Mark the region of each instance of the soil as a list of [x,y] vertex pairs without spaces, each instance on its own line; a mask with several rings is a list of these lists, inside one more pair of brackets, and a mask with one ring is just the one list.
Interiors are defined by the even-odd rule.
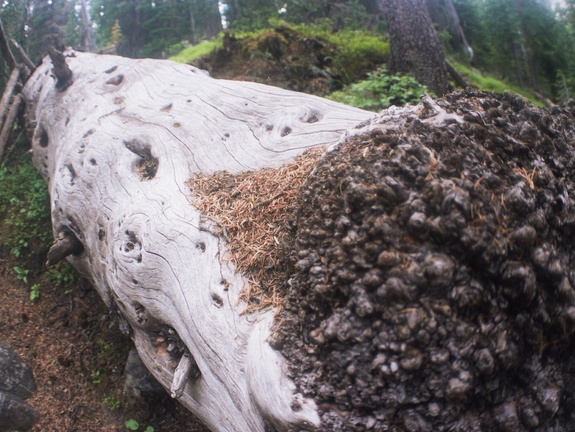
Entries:
[[50,284],[40,279],[40,299],[33,301],[29,299],[30,284],[25,284],[16,278],[12,267],[18,264],[4,253],[0,258],[0,341],[14,350],[32,368],[38,389],[28,403],[39,412],[40,420],[30,431],[79,432],[124,432],[130,430],[124,425],[127,420],[136,420],[140,425],[139,431],[143,431],[150,425],[157,431],[207,432],[206,428],[186,409],[170,398],[168,394],[144,394],[139,397],[124,389],[124,367],[132,342],[123,336],[94,289],[86,282],[81,280],[68,289]]

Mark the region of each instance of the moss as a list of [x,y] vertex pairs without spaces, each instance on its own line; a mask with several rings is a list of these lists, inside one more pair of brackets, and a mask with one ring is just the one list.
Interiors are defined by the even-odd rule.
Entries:
[[222,47],[222,37],[208,41],[205,41],[193,46],[184,49],[177,54],[168,59],[180,63],[188,64],[197,59],[210,53],[216,49]]
[[483,91],[490,91],[498,93],[503,93],[506,91],[511,91],[524,97],[536,106],[543,107],[545,105],[530,92],[519,87],[508,83],[502,80],[497,79],[491,76],[485,75],[473,68],[457,62],[452,62],[453,65],[458,72],[464,76],[473,87]]

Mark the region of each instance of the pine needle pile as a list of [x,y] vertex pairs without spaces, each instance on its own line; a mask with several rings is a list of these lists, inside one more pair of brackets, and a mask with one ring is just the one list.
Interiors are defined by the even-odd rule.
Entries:
[[202,213],[218,221],[226,229],[229,255],[223,258],[233,261],[239,271],[248,281],[241,298],[253,308],[276,307],[281,305],[281,287],[286,278],[284,241],[286,236],[288,219],[296,202],[300,188],[326,148],[311,149],[296,157],[294,161],[277,169],[268,168],[236,174],[222,171],[209,175],[198,175],[190,179],[187,184],[193,194],[193,205]]

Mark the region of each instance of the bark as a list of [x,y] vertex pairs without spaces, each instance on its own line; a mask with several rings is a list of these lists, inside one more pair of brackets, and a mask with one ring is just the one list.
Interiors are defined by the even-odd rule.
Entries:
[[445,59],[442,46],[433,27],[426,4],[425,0],[389,0],[386,5],[386,12],[391,44],[391,53],[390,72],[405,72],[412,73],[417,80],[426,86],[438,96],[446,94],[449,90],[449,85],[445,63]]
[[165,61],[136,59],[78,53],[66,58],[75,81],[62,91],[50,78],[51,62],[46,58],[25,86],[28,125],[33,127],[32,145],[34,162],[49,182],[55,238],[76,238],[81,247],[62,247],[70,262],[93,283],[108,306],[118,315],[121,328],[130,334],[146,366],[167,390],[215,431],[307,430],[320,422],[314,401],[298,393],[286,372],[285,359],[268,344],[275,310],[247,313],[239,295],[246,281],[226,257],[226,243],[217,224],[194,209],[185,183],[193,174],[225,170],[232,173],[281,166],[308,148],[334,143],[344,130],[371,117],[370,113],[311,96],[251,83],[214,80],[196,68]]

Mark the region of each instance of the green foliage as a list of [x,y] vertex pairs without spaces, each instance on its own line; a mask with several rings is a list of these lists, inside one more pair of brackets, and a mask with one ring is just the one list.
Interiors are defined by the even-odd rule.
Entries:
[[40,297],[40,285],[38,284],[33,284],[30,288],[30,293],[29,297],[31,301],[35,301],[39,299]]
[[12,268],[16,274],[17,279],[22,281],[27,284],[29,282],[29,278],[30,270],[21,268],[22,267],[16,266]]
[[122,402],[116,397],[112,395],[108,395],[103,398],[103,403],[107,406],[109,410],[113,411],[118,409],[122,407]]
[[463,75],[472,86],[483,91],[490,91],[498,93],[503,93],[506,91],[510,91],[518,94],[526,98],[533,104],[542,107],[545,105],[530,93],[517,86],[495,78],[491,76],[485,76],[473,69],[457,62],[452,62],[453,65],[458,72]]
[[130,419],[125,422],[125,426],[130,430],[135,431],[139,429],[139,422],[133,419]]
[[90,372],[90,382],[95,385],[101,384],[102,383],[103,375],[101,371],[99,370],[94,370]]
[[50,243],[52,236],[50,217],[49,197],[46,184],[32,164],[29,154],[25,154],[18,158],[0,166],[0,218],[4,242],[9,248],[12,255],[18,258],[25,258],[45,253]]
[[427,92],[427,88],[416,81],[412,76],[403,74],[389,74],[385,67],[380,67],[377,71],[369,74],[367,79],[351,85],[342,91],[335,92],[328,96],[330,99],[360,108],[375,111],[379,111],[392,105],[401,106],[411,103],[417,103],[423,93]]
[[[125,422],[125,425],[129,430],[136,431],[140,430],[140,426],[139,422],[133,419],[130,419]],[[147,432],[154,432],[154,428],[152,426],[148,426],[142,431]]]
[[58,266],[47,271],[46,275],[47,281],[63,288],[68,288],[77,281],[77,274],[75,270],[68,262],[64,261],[60,263],[59,262]]
[[198,58],[208,54],[214,50],[222,47],[222,37],[218,37],[220,38],[209,41],[205,41],[199,44],[185,48],[181,51],[175,55],[169,58],[170,60],[181,63],[188,64],[194,60]]

